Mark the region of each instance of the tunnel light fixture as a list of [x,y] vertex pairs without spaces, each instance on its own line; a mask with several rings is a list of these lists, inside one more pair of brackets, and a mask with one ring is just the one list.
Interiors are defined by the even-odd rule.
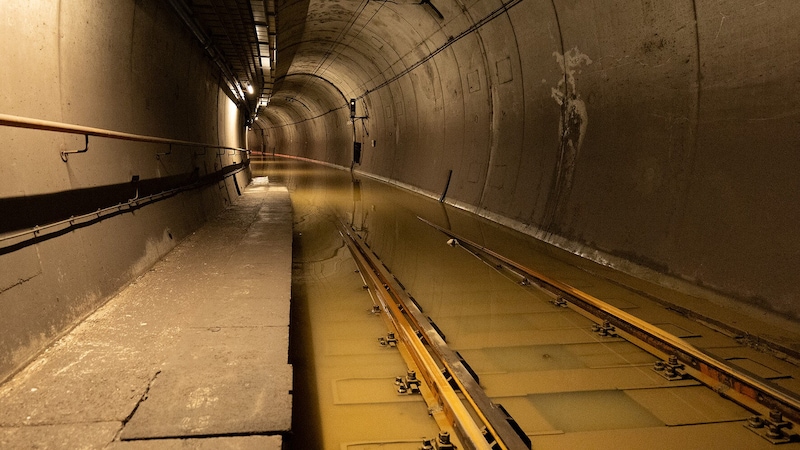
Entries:
[[249,94],[253,94],[254,90],[252,85],[248,82],[246,82],[245,85],[246,85],[246,89]]

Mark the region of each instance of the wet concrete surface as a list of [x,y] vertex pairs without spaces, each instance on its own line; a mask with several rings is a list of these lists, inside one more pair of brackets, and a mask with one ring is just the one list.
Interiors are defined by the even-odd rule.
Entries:
[[0,388],[0,448],[205,448],[281,448],[284,435],[291,430],[292,367],[288,363],[288,339],[291,256],[291,206],[287,190],[256,179],[237,202],[180,244],[162,260],[43,353],[39,357]]

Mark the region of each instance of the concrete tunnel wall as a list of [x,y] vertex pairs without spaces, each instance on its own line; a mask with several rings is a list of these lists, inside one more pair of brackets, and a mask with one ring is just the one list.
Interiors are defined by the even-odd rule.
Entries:
[[[138,193],[140,197],[197,182],[202,186],[99,220],[53,232],[43,232],[35,239],[0,241],[0,382],[53,340],[103,303],[108,297],[143,272],[236,195],[236,184],[246,186],[249,174],[239,155],[217,155],[215,150],[173,146],[170,155],[168,146],[91,137],[87,153],[69,155],[67,163],[61,160],[59,151],[83,148],[84,136],[0,126],[0,237],[127,201]],[[0,113],[152,136],[238,147],[243,147],[243,115],[219,87],[221,80],[198,43],[167,3],[155,0],[81,1],[44,1],[4,0],[0,9]]]
[[[670,284],[677,278],[797,320],[800,316],[798,275],[800,271],[799,203],[800,73],[800,8],[794,0],[747,2],[729,0],[633,1],[513,0],[433,0],[435,8],[416,2],[285,2],[279,5],[278,81],[270,106],[260,118],[269,150],[350,166],[353,140],[364,143],[361,170],[439,196],[452,169],[447,200],[588,257]],[[350,124],[347,100],[357,98],[357,116],[367,116]]]

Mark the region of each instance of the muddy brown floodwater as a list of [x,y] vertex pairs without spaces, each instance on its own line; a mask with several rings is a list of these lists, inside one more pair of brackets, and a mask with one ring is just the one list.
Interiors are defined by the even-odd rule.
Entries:
[[575,311],[552,305],[552,297],[530,287],[520,285],[462,249],[447,245],[447,237],[417,217],[428,220],[491,249],[601,297],[616,306],[660,321],[668,328],[707,338],[706,331],[695,331],[696,323],[680,318],[649,302],[633,291],[590,274],[578,258],[529,237],[424,196],[346,171],[296,160],[269,157],[252,160],[253,176],[268,176],[270,182],[288,186],[294,210],[292,314],[290,361],[295,368],[293,437],[291,441],[293,449],[419,449],[422,439],[436,436],[438,429],[421,397],[397,395],[393,378],[405,374],[407,367],[397,349],[380,347],[378,338],[388,333],[384,318],[371,312],[372,300],[335,225],[340,220],[354,228],[444,334],[449,345],[460,353],[480,378],[480,384],[494,402],[502,404],[538,448],[572,448],[588,445],[610,448],[654,448],[671,439],[687,440],[706,448],[761,448],[770,444],[741,426],[750,413],[691,380],[670,384],[651,370],[656,358],[621,338],[601,337],[591,331],[592,321]]

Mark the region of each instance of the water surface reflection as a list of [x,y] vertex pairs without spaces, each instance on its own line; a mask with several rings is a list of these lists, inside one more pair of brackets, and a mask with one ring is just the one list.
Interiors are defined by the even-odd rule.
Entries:
[[[596,369],[605,369],[608,378],[625,376],[631,386],[654,386],[649,366],[656,359],[621,339],[598,338],[591,330],[591,321],[574,311],[554,306],[550,297],[535,289],[519,285],[460,248],[447,245],[447,237],[417,218],[423,218],[487,247],[535,267],[557,271],[570,265],[553,256],[554,250],[541,242],[421,195],[345,171],[295,160],[278,159],[252,163],[255,176],[269,176],[270,181],[285,184],[291,193],[299,226],[313,214],[329,222],[328,231],[335,234],[334,221],[341,220],[353,227],[445,334],[448,344],[461,354],[480,377],[481,384],[493,400],[504,405],[528,434],[561,433],[569,409],[550,406],[548,395],[587,391],[596,392],[590,396],[597,411],[607,407],[626,420],[618,422],[617,428],[650,427],[661,422],[606,379]],[[581,422],[572,421],[570,431],[581,431]],[[571,385],[562,383],[566,374],[573,378]],[[324,239],[319,236],[302,236],[308,246],[308,239]],[[328,254],[340,248],[340,240],[336,246],[328,248]],[[545,407],[535,407],[536,395]],[[587,421],[587,430],[597,427]],[[615,368],[625,373],[608,373]]]

